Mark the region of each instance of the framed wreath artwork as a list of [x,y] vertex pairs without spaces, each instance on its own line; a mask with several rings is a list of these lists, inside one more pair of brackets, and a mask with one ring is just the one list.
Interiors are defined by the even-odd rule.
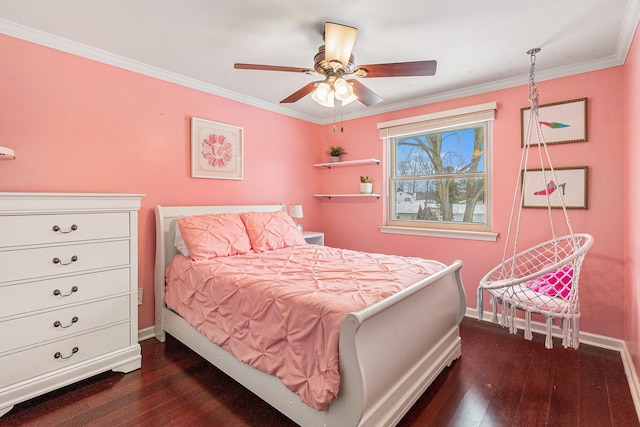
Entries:
[[191,176],[195,178],[230,179],[243,180],[243,128],[198,118],[192,116],[191,123]]

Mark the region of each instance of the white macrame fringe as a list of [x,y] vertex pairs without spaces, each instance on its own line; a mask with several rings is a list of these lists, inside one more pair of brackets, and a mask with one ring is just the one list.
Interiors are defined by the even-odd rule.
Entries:
[[506,328],[509,324],[509,305],[507,301],[503,300],[502,303],[502,308],[501,325]]
[[552,331],[552,317],[546,317],[546,333],[545,346],[548,350],[549,349],[553,348]]
[[524,338],[530,341],[533,339],[533,335],[531,329],[531,312],[529,311],[525,311],[525,325]]
[[497,323],[498,323],[498,318],[497,311],[498,307],[497,306],[498,304],[494,296],[492,295],[490,295],[490,304],[492,308],[492,322]]
[[562,344],[564,348],[566,348],[570,346],[570,334],[572,334],[571,329],[571,323],[569,319],[563,317],[562,322]]
[[571,319],[572,325],[571,346],[572,347],[576,349],[578,348],[579,344],[579,317],[575,317]]
[[517,321],[516,314],[516,308],[514,305],[510,304],[509,317],[509,330],[511,334],[517,334],[517,328],[516,319]]
[[482,289],[478,287],[477,294],[477,299],[478,303],[477,304],[478,320],[483,320],[483,304],[484,300],[483,296],[484,294]]

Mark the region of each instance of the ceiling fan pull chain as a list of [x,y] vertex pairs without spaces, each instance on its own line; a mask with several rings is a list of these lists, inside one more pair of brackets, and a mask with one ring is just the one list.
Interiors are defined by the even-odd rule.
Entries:
[[333,110],[333,131],[335,134],[336,130],[336,116],[335,107]]

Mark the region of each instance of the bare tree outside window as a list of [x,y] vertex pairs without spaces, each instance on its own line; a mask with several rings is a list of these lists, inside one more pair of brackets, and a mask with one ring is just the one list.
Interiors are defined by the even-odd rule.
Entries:
[[486,121],[467,125],[409,135],[391,139],[391,152],[390,191],[392,202],[390,206],[390,225],[397,225],[415,227],[444,227],[457,228],[471,226],[473,230],[487,228],[487,167],[486,143],[488,125]]

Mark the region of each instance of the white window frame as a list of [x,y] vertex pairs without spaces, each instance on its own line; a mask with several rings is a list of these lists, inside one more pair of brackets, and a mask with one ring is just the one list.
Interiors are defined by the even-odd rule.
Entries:
[[393,138],[414,134],[440,130],[451,127],[463,125],[470,125],[481,122],[487,122],[487,133],[485,141],[486,170],[486,191],[485,195],[486,225],[479,226],[470,224],[450,223],[435,223],[418,227],[414,227],[403,225],[391,225],[390,215],[393,196],[391,189],[390,170],[391,164],[387,165],[386,176],[387,188],[386,213],[385,211],[386,225],[380,227],[380,231],[384,233],[406,234],[493,241],[497,240],[497,233],[491,232],[491,209],[492,201],[490,192],[492,171],[491,166],[492,139],[491,124],[495,117],[496,102],[482,104],[402,119],[378,123],[379,136],[385,143],[387,150],[387,159],[391,159],[391,142]]

